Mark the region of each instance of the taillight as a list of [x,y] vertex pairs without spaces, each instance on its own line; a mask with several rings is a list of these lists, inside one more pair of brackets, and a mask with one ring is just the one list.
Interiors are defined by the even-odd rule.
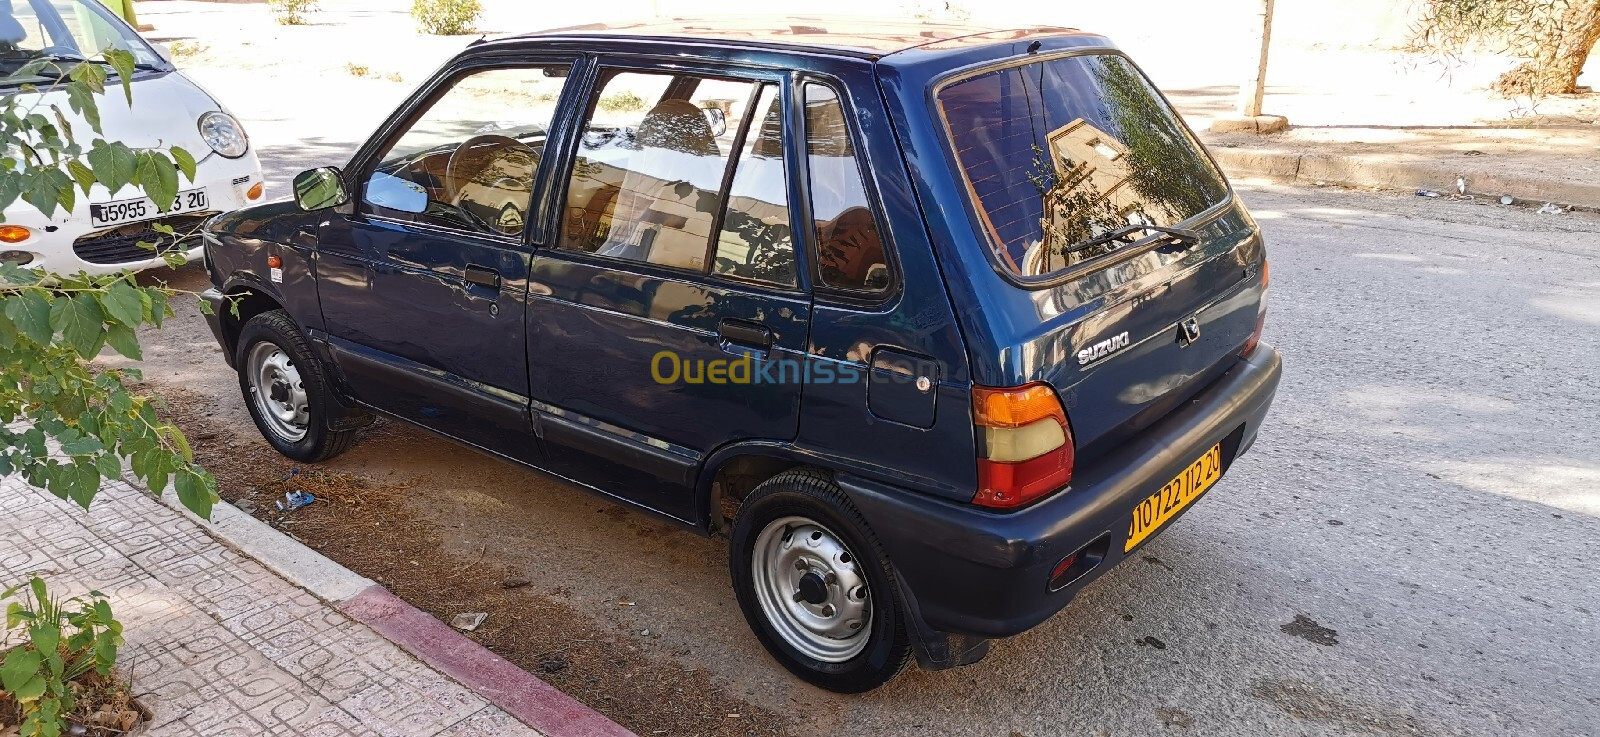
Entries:
[[1258,315],[1253,332],[1241,351],[1241,356],[1247,357],[1253,353],[1259,342],[1263,332],[1268,303],[1268,295],[1269,277],[1267,260],[1263,259],[1261,269],[1261,280],[1260,284],[1261,294],[1258,309]]
[[974,419],[984,441],[977,461],[978,488],[973,504],[994,508],[1014,508],[1035,500],[1066,485],[1072,477],[1074,450],[1070,428],[1058,397],[1048,384],[1036,383],[1014,388],[973,387]]

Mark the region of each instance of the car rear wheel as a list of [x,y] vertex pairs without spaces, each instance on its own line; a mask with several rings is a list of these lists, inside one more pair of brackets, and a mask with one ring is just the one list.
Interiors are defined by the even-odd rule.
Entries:
[[312,353],[306,340],[292,320],[280,309],[253,316],[241,330],[236,364],[245,401],[253,420],[264,437],[280,453],[295,460],[310,463],[326,460],[344,452],[353,444],[355,431],[350,429],[333,430],[329,423],[342,409],[332,395],[325,369]]
[[769,652],[790,671],[821,688],[848,694],[871,690],[894,678],[909,661],[911,646],[893,569],[863,519],[826,474],[811,469],[782,473],[759,486],[744,500],[734,526],[730,549],[730,566],[736,595],[749,625]]

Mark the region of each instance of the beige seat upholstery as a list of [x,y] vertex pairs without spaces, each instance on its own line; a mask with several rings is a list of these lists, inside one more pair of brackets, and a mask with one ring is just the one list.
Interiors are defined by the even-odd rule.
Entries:
[[702,227],[695,227],[697,187],[684,185],[700,180],[714,180],[723,163],[710,123],[702,110],[686,100],[665,100],[650,110],[639,124],[633,142],[639,149],[629,155],[611,220],[612,229],[598,253],[695,270],[703,266],[709,221]]

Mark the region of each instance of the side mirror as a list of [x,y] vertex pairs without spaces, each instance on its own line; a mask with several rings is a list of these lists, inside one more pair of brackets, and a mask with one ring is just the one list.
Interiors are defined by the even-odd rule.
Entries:
[[310,212],[338,206],[348,202],[350,198],[338,169],[331,167],[325,167],[306,171],[296,176],[293,183],[296,202],[304,210]]
[[706,116],[712,130],[713,137],[719,137],[725,134],[728,129],[726,112],[719,108],[705,108],[703,111]]
[[174,65],[174,54],[170,47],[165,44],[159,43],[151,43],[150,45],[162,59],[170,65]]

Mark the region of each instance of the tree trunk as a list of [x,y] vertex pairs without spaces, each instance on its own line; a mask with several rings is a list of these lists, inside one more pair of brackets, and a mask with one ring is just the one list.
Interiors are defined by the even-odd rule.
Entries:
[[1496,91],[1507,96],[1550,94],[1570,94],[1578,91],[1576,81],[1581,74],[1592,50],[1600,39],[1600,0],[1572,0],[1559,21],[1560,36],[1544,44],[1532,61],[1523,63],[1502,75],[1492,86]]

